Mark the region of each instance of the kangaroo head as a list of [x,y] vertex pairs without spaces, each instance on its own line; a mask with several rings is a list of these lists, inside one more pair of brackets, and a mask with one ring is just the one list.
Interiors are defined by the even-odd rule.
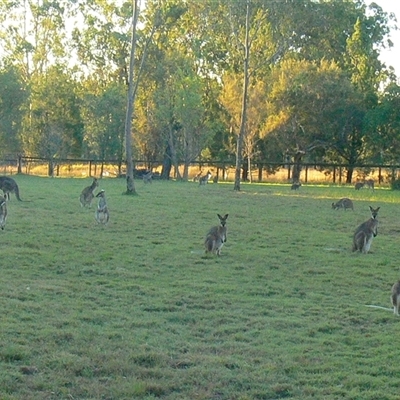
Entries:
[[105,193],[105,190],[103,189],[98,193],[97,193],[96,197],[104,197]]
[[218,217],[220,221],[221,226],[224,227],[226,223],[227,217],[228,219],[228,214],[224,214],[226,215],[223,217],[219,214],[217,214]]
[[378,214],[379,209],[380,211],[380,207],[379,207],[375,209],[373,209],[370,205],[369,208],[370,209],[372,218],[375,219],[377,216]]

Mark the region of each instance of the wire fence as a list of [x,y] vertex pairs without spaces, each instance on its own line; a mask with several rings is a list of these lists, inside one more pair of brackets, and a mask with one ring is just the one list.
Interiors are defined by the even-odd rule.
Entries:
[[[69,159],[50,159],[35,157],[20,156],[14,159],[9,158],[0,159],[0,173],[4,175],[11,175],[20,173],[29,175],[67,177],[126,177],[125,161],[117,160]],[[301,182],[308,183],[345,184],[349,167],[345,165],[322,163],[302,163]],[[253,182],[291,182],[293,163],[279,163],[266,161],[253,164],[253,168],[249,171],[243,165],[242,174],[242,180]],[[205,174],[210,170],[213,182],[224,181],[233,181],[235,174],[235,166],[233,161],[195,161],[190,164],[188,179],[194,179],[201,174]],[[379,184],[389,184],[399,176],[400,165],[355,165],[352,177],[352,182],[359,182],[371,177]],[[151,170],[156,177],[161,175],[163,161],[134,160],[136,175],[141,176],[143,172]],[[173,167],[169,178],[180,176]],[[183,170],[183,164],[179,164],[178,170]]]

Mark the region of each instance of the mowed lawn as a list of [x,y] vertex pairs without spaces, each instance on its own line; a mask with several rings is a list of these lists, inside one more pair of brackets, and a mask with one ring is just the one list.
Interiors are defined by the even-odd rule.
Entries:
[[[81,209],[78,198],[81,191],[92,179],[56,179],[16,175],[23,203],[10,196],[6,229],[0,232],[1,265],[0,274],[0,400],[87,399],[360,399],[399,400],[400,375],[399,338],[400,319],[390,310],[366,307],[370,304],[390,308],[390,288],[400,277],[400,193],[384,189],[355,191],[352,187],[304,186],[292,192],[289,185],[243,184],[241,192],[233,192],[233,184],[210,184],[200,187],[196,183],[160,182],[148,184],[136,180],[137,196],[126,196],[124,179],[101,179],[99,189],[105,189],[111,215],[108,227],[100,226],[94,220],[95,201],[91,209]],[[358,225],[370,217],[368,205],[381,208],[379,233],[367,255],[351,252],[352,234]],[[208,229],[218,223],[217,213],[228,214],[228,239],[221,256],[203,255],[203,239]],[[330,204],[343,196],[354,199],[355,211],[333,211]]]

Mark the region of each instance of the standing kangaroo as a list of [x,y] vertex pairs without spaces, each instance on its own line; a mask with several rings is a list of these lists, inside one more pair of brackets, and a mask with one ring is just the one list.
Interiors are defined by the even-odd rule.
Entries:
[[199,186],[207,184],[212,175],[210,171],[208,171],[206,175],[200,177],[199,180]]
[[19,194],[19,188],[15,180],[7,176],[0,176],[0,188],[7,197],[9,201],[10,197],[10,193],[14,193],[18,201],[22,201]]
[[0,226],[3,231],[6,223],[7,215],[7,207],[6,203],[7,197],[5,194],[3,198],[0,198]]
[[373,179],[368,179],[366,180],[365,181],[365,185],[369,188],[373,190],[374,190],[374,183],[375,183]]
[[95,196],[99,198],[99,200],[98,205],[95,214],[95,218],[98,223],[101,223],[105,225],[108,223],[109,219],[109,213],[106,199],[104,190],[102,190]]
[[378,233],[378,222],[377,217],[380,207],[374,209],[370,206],[369,206],[371,213],[371,218],[365,222],[360,225],[356,230],[353,237],[353,251],[359,251],[365,254],[368,253],[374,237],[376,237]]
[[392,287],[391,294],[391,301],[393,306],[393,310],[394,314],[398,316],[400,315],[399,310],[400,312],[400,279],[399,281],[395,283]]
[[98,180],[94,177],[92,184],[89,186],[84,188],[81,193],[80,198],[81,207],[83,207],[88,206],[90,209],[92,201],[94,197],[94,191],[97,186],[98,188]]
[[212,227],[207,234],[204,244],[206,253],[214,253],[220,257],[221,250],[224,244],[227,240],[227,232],[226,221],[228,217],[227,213],[223,218],[219,213],[217,215],[220,221],[220,225]]

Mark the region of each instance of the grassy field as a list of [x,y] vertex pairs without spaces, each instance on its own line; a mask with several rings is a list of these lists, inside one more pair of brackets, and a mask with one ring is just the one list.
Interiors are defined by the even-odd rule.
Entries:
[[[161,182],[145,185],[141,181],[135,182],[139,196],[124,196],[125,180],[101,179],[99,189],[105,189],[111,214],[110,223],[106,227],[95,224],[94,209],[81,209],[78,199],[81,190],[92,182],[88,179],[56,179],[15,175],[24,202],[18,202],[13,195],[8,205],[8,220],[4,231],[0,231],[1,266],[0,291],[0,400],[91,399],[307,399],[399,400],[400,372],[398,342],[400,319],[391,311],[366,307],[371,304],[390,308],[390,288],[399,277],[400,193],[385,189],[356,191],[351,187],[305,186],[292,192],[289,185],[243,185],[240,193],[234,192],[232,184],[211,184],[201,187],[194,183]],[[381,208],[379,233],[367,255],[351,252],[352,233],[359,224],[369,218],[369,205]],[[203,255],[203,238],[209,227],[218,223],[216,213],[228,214],[228,240],[219,257]],[[346,195],[354,200],[355,211],[332,211],[331,203]]]

